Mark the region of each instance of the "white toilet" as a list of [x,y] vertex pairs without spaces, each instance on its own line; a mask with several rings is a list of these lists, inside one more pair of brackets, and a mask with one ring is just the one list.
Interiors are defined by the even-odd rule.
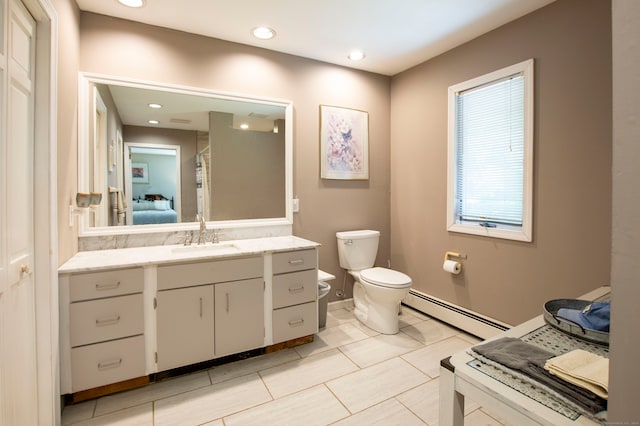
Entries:
[[336,233],[340,266],[348,271],[355,279],[353,294],[355,308],[354,314],[362,323],[374,330],[384,334],[396,334],[399,330],[399,321],[398,317],[400,302],[408,293],[412,282],[410,277],[400,272],[385,268],[373,267],[377,252],[380,232],[371,230],[356,230]]

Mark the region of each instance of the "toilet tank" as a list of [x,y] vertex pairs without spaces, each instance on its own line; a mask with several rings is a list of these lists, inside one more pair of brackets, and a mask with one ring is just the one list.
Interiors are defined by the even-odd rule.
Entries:
[[378,247],[380,232],[372,230],[358,230],[354,231],[336,232],[338,247],[339,263],[342,268],[351,271],[358,271],[369,268],[374,266]]

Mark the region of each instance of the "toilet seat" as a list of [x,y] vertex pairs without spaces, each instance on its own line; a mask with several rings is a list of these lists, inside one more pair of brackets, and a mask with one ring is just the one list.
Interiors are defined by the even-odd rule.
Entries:
[[390,288],[403,288],[410,287],[412,282],[410,277],[398,271],[380,267],[375,267],[360,271],[360,279],[370,284]]

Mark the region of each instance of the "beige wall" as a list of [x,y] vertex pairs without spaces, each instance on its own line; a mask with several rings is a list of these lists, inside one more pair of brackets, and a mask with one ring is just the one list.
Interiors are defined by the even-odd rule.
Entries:
[[612,266],[611,275],[613,292],[612,301],[610,371],[610,394],[608,410],[609,424],[637,424],[640,419],[640,408],[637,395],[637,385],[640,381],[640,370],[637,366],[640,343],[637,330],[640,326],[640,313],[638,309],[640,272],[640,226],[638,222],[638,212],[640,208],[640,195],[638,191],[640,150],[640,100],[638,96],[640,89],[640,47],[637,42],[640,38],[640,3],[635,0],[614,0],[612,18],[613,26],[613,218],[612,241]]
[[211,166],[208,171],[210,178],[211,207],[209,220],[225,220],[275,218],[286,216],[285,203],[285,131],[279,133],[234,129],[233,124],[233,114],[211,111],[209,115]]
[[[552,4],[394,77],[392,81],[391,112],[391,186],[392,266],[409,274],[414,280],[415,289],[510,324],[517,324],[540,313],[544,301],[555,298],[572,298],[599,286],[609,284],[611,219],[611,3],[599,0],[559,0]],[[524,60],[535,58],[534,195],[533,243],[526,243],[446,232],[447,102],[448,86]],[[443,255],[448,249],[469,255],[460,275],[454,276],[442,271]]]
[[77,98],[78,84],[77,75],[79,64],[79,29],[80,13],[75,2],[70,0],[53,0],[53,5],[56,11],[58,23],[58,54],[57,65],[58,79],[57,138],[58,144],[57,148],[58,214],[58,260],[61,265],[77,251],[77,228],[70,228],[68,206],[75,198],[77,190],[77,119],[78,115],[77,106]]
[[[294,195],[300,199],[300,212],[294,215],[293,234],[322,243],[319,267],[339,277],[333,285],[342,285],[342,271],[338,264],[335,231],[364,228],[376,229],[383,232],[377,262],[384,265],[390,257],[390,219],[389,215],[390,191],[389,145],[390,123],[390,78],[270,51],[89,13],[82,13],[80,24],[80,70],[90,72],[232,92],[292,100],[294,105]],[[324,181],[319,178],[319,104],[343,106],[368,111],[370,119],[370,181]],[[74,253],[76,245],[68,226],[61,226],[61,263]],[[61,180],[61,194],[75,192],[75,170],[65,165],[71,176]],[[72,95],[60,98],[64,108],[72,109],[77,103]],[[76,138],[75,133],[65,139],[75,154]],[[347,297],[351,296],[351,286],[347,285]],[[62,206],[59,214],[66,217]],[[60,174],[66,173],[61,166]],[[331,292],[331,301],[336,293]]]

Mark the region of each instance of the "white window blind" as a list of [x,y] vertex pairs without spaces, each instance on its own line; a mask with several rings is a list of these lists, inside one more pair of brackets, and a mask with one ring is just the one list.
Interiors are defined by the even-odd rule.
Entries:
[[457,93],[455,97],[455,144],[456,164],[455,187],[455,222],[474,221],[484,226],[494,227],[497,223],[522,227],[523,217],[525,131],[525,80],[522,72]]

